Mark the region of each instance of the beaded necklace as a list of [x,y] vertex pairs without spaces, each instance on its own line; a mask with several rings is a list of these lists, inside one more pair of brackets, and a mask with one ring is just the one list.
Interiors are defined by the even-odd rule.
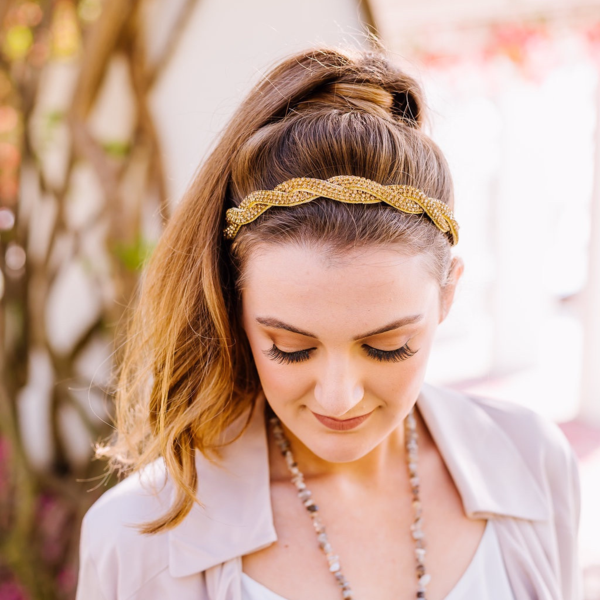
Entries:
[[[326,556],[330,571],[334,576],[341,589],[343,600],[354,600],[355,598],[348,581],[342,573],[339,558],[333,551],[328,539],[325,529],[318,511],[318,507],[313,500],[311,491],[307,489],[303,475],[300,471],[291,451],[290,443],[277,416],[271,416],[270,421],[275,439],[292,475],[292,480],[298,492],[298,496],[309,513],[316,532],[319,545]],[[424,545],[424,535],[422,531],[422,510],[419,492],[419,478],[417,472],[418,446],[417,441],[418,437],[414,415],[414,407],[411,408],[405,420],[405,434],[408,467],[412,492],[412,505],[415,512],[414,520],[411,526],[412,536],[415,542],[416,573],[418,586],[416,595],[417,599],[425,599],[426,587],[430,580],[431,576],[425,573],[424,559],[426,551]]]

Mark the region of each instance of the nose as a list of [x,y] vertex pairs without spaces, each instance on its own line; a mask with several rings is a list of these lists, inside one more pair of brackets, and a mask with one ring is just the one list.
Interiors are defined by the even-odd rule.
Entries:
[[328,361],[321,375],[315,385],[314,394],[317,404],[316,412],[330,417],[342,419],[355,406],[364,398],[364,387],[348,359],[338,357]]

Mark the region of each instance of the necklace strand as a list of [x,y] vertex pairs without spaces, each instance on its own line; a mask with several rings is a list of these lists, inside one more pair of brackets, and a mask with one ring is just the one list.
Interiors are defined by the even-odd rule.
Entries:
[[[343,600],[356,600],[347,578],[342,574],[339,558],[334,552],[330,544],[316,504],[313,499],[311,491],[307,489],[303,476],[293,456],[289,440],[285,434],[278,417],[272,416],[270,420],[274,437],[292,475],[292,480],[297,490],[299,497],[310,516],[317,535],[318,542],[327,559],[330,571],[334,576],[341,589]],[[425,572],[424,560],[426,551],[424,545],[424,535],[422,531],[422,509],[419,491],[419,479],[417,470],[418,452],[418,435],[416,431],[416,423],[414,415],[414,407],[411,408],[405,420],[405,430],[406,452],[412,496],[412,504],[414,511],[414,519],[411,525],[411,534],[415,542],[416,573],[417,579],[416,599],[425,599],[426,587],[430,580],[431,576]]]

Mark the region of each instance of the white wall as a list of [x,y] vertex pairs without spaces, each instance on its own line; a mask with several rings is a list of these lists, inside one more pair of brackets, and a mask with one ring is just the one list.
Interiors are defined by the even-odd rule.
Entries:
[[[199,163],[206,155],[210,145],[250,88],[266,70],[284,56],[317,43],[347,43],[354,46],[367,46],[361,11],[357,0],[304,0],[300,3],[287,0],[199,0],[167,69],[151,95],[151,103],[163,148],[171,202],[178,202]],[[162,44],[165,30],[183,4],[182,0],[151,0],[148,4],[147,22],[148,38],[148,51],[151,55]]]

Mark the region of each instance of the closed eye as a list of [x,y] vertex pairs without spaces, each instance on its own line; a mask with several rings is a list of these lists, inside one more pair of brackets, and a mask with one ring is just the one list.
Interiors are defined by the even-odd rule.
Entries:
[[[368,356],[381,362],[397,362],[409,358],[418,352],[418,350],[411,350],[407,343],[400,348],[389,351],[380,350],[369,346],[365,344],[362,345]],[[294,352],[285,352],[280,350],[274,343],[271,348],[263,353],[274,361],[281,363],[295,363],[302,362],[310,358],[310,353],[316,348],[311,348]]]
[[367,350],[367,354],[373,358],[380,361],[384,361],[397,362],[401,360],[404,360],[414,355],[419,350],[411,350],[407,343],[403,347],[390,351],[379,350],[365,345],[362,346]]

